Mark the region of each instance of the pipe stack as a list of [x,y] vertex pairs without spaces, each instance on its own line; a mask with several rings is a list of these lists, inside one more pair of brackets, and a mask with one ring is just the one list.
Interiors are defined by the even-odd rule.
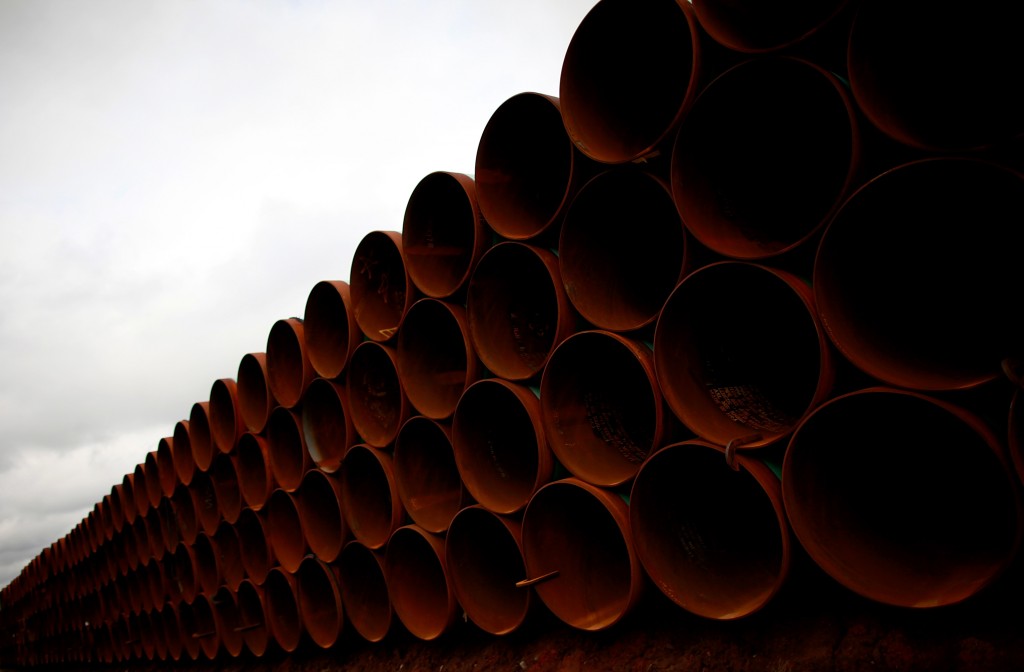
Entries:
[[310,292],[303,316],[276,321],[263,351],[243,355],[236,379],[221,379],[72,531],[43,550],[0,594],[0,664],[216,659],[334,645],[346,626],[371,643],[385,640],[397,623],[424,641],[458,629],[461,615],[489,634],[518,630],[538,600],[562,621],[583,631],[611,628],[653,587],[688,612],[710,619],[740,619],[766,606],[785,586],[798,549],[849,591],[894,608],[934,608],[967,600],[997,580],[1019,551],[1022,529],[1024,322],[1021,317],[1024,195],[1020,147],[1024,112],[1012,86],[1024,73],[1011,6],[990,1],[968,7],[945,0],[774,2],[600,0],[580,24],[564,56],[559,96],[517,92],[495,111],[479,139],[474,175],[440,171],[425,176],[409,198],[402,230],[369,232],[355,250],[349,279],[320,281]]

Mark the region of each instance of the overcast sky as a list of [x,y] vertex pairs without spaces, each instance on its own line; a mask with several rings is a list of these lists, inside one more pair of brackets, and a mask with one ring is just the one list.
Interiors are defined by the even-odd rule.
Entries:
[[408,198],[421,178],[439,169],[473,174],[477,141],[492,112],[507,98],[528,90],[557,96],[562,57],[577,26],[597,0],[333,0],[89,0],[0,0],[0,586],[6,585],[43,548],[68,532],[189,413],[194,402],[207,400],[213,380],[234,376],[244,353],[265,351],[267,335],[275,320],[303,313],[308,292],[319,279],[349,279],[351,257],[360,239],[371,230],[400,230]]

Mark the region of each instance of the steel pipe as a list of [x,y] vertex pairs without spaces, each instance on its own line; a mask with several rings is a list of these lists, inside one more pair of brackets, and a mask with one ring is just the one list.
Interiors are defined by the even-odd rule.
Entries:
[[484,631],[496,635],[506,635],[519,629],[527,618],[533,601],[533,591],[527,586],[516,585],[527,578],[521,542],[521,524],[517,521],[494,513],[477,504],[459,510],[447,531],[445,546],[447,573],[457,600],[464,610],[468,618]]
[[301,523],[311,553],[324,562],[332,562],[338,557],[348,537],[348,530],[342,509],[340,476],[327,473],[313,467],[305,474],[299,487],[296,491],[295,498]]
[[238,475],[235,464],[235,458],[227,454],[218,452],[213,458],[208,472],[214,491],[221,519],[231,523],[236,521],[243,505]]
[[352,626],[363,639],[374,643],[383,640],[391,628],[393,612],[384,569],[383,552],[376,552],[354,538],[345,545],[336,563],[345,613]]
[[429,533],[415,525],[408,525],[395,530],[387,544],[384,563],[390,597],[395,614],[410,633],[421,640],[435,640],[454,625],[459,607],[445,569],[445,547],[443,538]]
[[671,192],[678,212],[692,236],[714,251],[733,259],[756,260],[777,256],[804,245],[822,229],[860,178],[861,142],[857,110],[844,80],[812,62],[790,57],[762,57],[744,61],[719,76],[704,89],[685,118],[673,143],[671,159]]
[[295,576],[279,566],[270,571],[263,587],[266,601],[265,613],[271,635],[284,652],[291,653],[295,651],[301,642],[304,629],[298,603],[297,584]]
[[666,300],[654,334],[654,356],[657,379],[669,407],[684,424],[701,438],[722,446],[757,448],[780,440],[831,392],[835,377],[832,352],[808,284],[789,272],[745,262],[729,261],[708,265],[687,276]]
[[402,227],[402,247],[405,253],[409,276],[420,292],[429,297],[445,299],[457,294],[464,288],[480,256],[489,245],[490,233],[477,201],[477,189],[473,178],[462,173],[438,171],[429,174],[416,185],[407,203]]
[[171,499],[173,510],[181,540],[188,544],[193,542],[200,529],[200,521],[192,489],[184,485],[179,485]]
[[208,471],[215,452],[211,430],[209,401],[195,402],[191,409],[188,426],[190,443],[195,468],[201,471]]
[[780,480],[771,467],[755,457],[727,454],[723,447],[695,440],[669,445],[650,456],[640,468],[630,492],[629,518],[635,548],[643,568],[656,586],[676,604],[690,612],[710,619],[727,620],[745,617],[763,608],[779,592],[789,573],[792,553],[789,526],[783,505]]
[[303,559],[296,573],[297,600],[299,609],[299,614],[305,630],[314,644],[324,649],[329,649],[337,642],[342,631],[344,622],[344,614],[341,593],[335,570],[321,559],[312,554]]
[[546,366],[540,388],[540,413],[548,444],[561,464],[578,478],[602,487],[615,487],[631,480],[648,454],[661,445],[668,435],[668,421],[654,369],[653,353],[646,344],[608,331],[590,330],[574,334],[557,347]]
[[269,332],[266,348],[266,358],[268,382],[271,393],[281,406],[292,409],[298,405],[315,374],[306,348],[304,325],[302,319],[293,317],[276,321]]
[[240,494],[246,505],[256,511],[260,510],[264,505],[271,492],[278,487],[268,452],[269,448],[265,439],[260,435],[246,432],[239,439],[236,456],[236,470]]
[[155,509],[159,506],[164,495],[162,482],[164,478],[160,472],[158,456],[158,451],[150,451],[147,455],[144,462],[144,468],[146,487],[146,492],[150,508]]
[[620,621],[637,603],[644,587],[644,572],[634,549],[629,523],[628,505],[617,494],[573,478],[553,482],[541,487],[531,499],[522,518],[522,542],[528,580],[535,580],[534,590],[551,612],[565,623],[580,630],[593,631],[607,629]]
[[837,348],[859,368],[887,384],[927,391],[971,388],[1004,376],[1004,362],[1019,359],[1024,341],[1024,324],[1014,308],[1024,296],[1024,276],[1019,271],[1019,250],[1024,248],[1024,229],[1007,223],[1024,211],[1024,180],[1019,173],[987,161],[953,157],[916,160],[880,174],[854,193],[837,214],[821,240],[814,268],[814,292],[821,319]]
[[411,414],[411,408],[398,371],[397,353],[394,347],[371,341],[364,341],[353,352],[349,366],[346,389],[348,396],[348,405],[354,428],[366,444],[383,449],[393,442],[401,426]]
[[223,378],[215,380],[211,387],[209,402],[209,420],[211,433],[214,445],[220,453],[231,453],[235,448],[240,438],[246,429],[242,414],[238,397],[238,386],[234,379]]
[[413,304],[406,314],[402,328],[397,338],[397,365],[402,387],[412,405],[422,415],[435,420],[447,419],[453,414],[461,396],[467,387],[479,378],[480,365],[470,340],[466,310],[461,306],[431,298],[424,298]]
[[768,4],[750,0],[745,1],[725,0],[694,0],[692,4],[701,26],[718,43],[734,51],[755,54],[781,51],[805,41],[824,27],[848,4],[848,0],[790,0]]
[[277,564],[276,558],[264,517],[251,508],[244,508],[234,526],[238,536],[242,562],[249,580],[257,586],[263,585],[271,568]]
[[237,592],[237,603],[239,615],[239,623],[236,630],[241,636],[247,650],[257,658],[263,657],[267,651],[271,640],[268,626],[267,607],[262,588],[258,587],[253,581],[247,578],[240,583]]
[[300,416],[297,411],[279,405],[271,413],[266,426],[266,439],[267,452],[276,482],[280,488],[292,493],[299,487],[302,477],[313,464],[311,455],[307,449]]
[[175,424],[171,445],[173,462],[178,482],[185,486],[189,486],[196,471],[195,463],[192,452],[190,432],[190,421],[182,419]]
[[515,242],[504,242],[488,250],[481,259],[470,280],[467,299],[467,315],[473,347],[484,366],[497,376],[514,381],[524,381],[536,378],[542,370],[552,350],[576,329],[577,317],[567,296],[561,279],[556,255],[546,249]]
[[196,471],[188,488],[192,494],[197,517],[201,528],[207,535],[212,535],[223,518],[213,481],[208,472]]
[[452,423],[452,443],[458,471],[467,490],[481,505],[499,514],[513,514],[522,510],[536,490],[550,479],[555,465],[542,426],[540,400],[529,388],[496,378],[477,381],[467,389],[459,403]]
[[403,425],[396,439],[393,455],[393,469],[396,489],[403,506],[412,521],[430,533],[443,534],[458,511],[473,501],[463,485],[452,447],[450,426],[421,416],[414,416]]
[[623,163],[651,158],[661,152],[699,90],[702,68],[701,34],[696,16],[689,2],[676,0],[658,0],[638,6],[633,0],[601,0],[591,9],[578,26],[566,51],[562,65],[559,92],[562,114],[569,137],[584,154],[602,163]]
[[362,334],[356,320],[351,298],[351,290],[348,282],[323,280],[315,284],[308,295],[304,313],[304,333],[309,360],[318,375],[329,380],[339,379],[345,369],[349,356],[361,340]]
[[241,631],[241,618],[237,598],[235,592],[227,586],[223,586],[215,593],[211,602],[215,621],[215,628],[219,635],[224,650],[231,658],[238,658],[241,654],[244,647],[243,633]]
[[373,342],[385,342],[391,340],[397,332],[407,310],[417,297],[415,287],[409,275],[402,243],[402,234],[394,231],[372,231],[364,236],[356,248],[353,258],[349,283],[355,320],[363,334]]
[[836,581],[864,597],[890,605],[921,608],[948,605],[967,599],[995,580],[1012,561],[1020,545],[1022,522],[1019,492],[998,439],[978,417],[959,406],[913,391],[875,386],[838,396],[819,407],[797,427],[787,447],[782,472],[782,495],[793,531],[812,559]]
[[343,517],[351,534],[371,549],[378,549],[383,547],[396,529],[403,523],[405,513],[396,488],[392,456],[380,449],[364,444],[358,444],[350,449],[343,460],[340,472],[340,498]]
[[337,470],[346,451],[356,440],[355,430],[348,407],[348,397],[345,387],[341,384],[325,378],[316,378],[308,387],[302,404],[301,413],[302,428],[308,451],[313,462],[318,468],[326,472],[333,472]]
[[239,585],[245,577],[245,568],[242,558],[241,544],[236,530],[233,523],[222,521],[212,539],[225,586],[232,591],[237,591]]
[[172,497],[179,483],[178,476],[174,461],[173,450],[173,436],[164,437],[158,442],[157,455],[157,464],[159,475],[159,481],[162,497],[167,498]]
[[266,353],[247,353],[240,361],[238,372],[236,377],[237,385],[238,407],[245,427],[255,435],[263,432],[271,412],[277,404],[269,387]]
[[305,532],[301,524],[302,520],[293,494],[280,488],[273,492],[267,501],[265,509],[267,538],[280,567],[290,574],[297,572],[301,562],[308,552],[308,545]]

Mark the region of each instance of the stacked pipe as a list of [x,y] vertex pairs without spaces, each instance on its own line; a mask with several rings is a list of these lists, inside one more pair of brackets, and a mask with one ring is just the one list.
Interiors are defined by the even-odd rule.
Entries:
[[1022,247],[1021,101],[1011,93],[1024,68],[1008,4],[967,7],[944,0],[785,2],[600,0],[580,24],[565,54],[558,97],[525,91],[507,99],[487,122],[477,149],[475,175],[438,171],[423,178],[409,198],[402,231],[371,231],[356,247],[349,280],[325,280],[311,288],[303,315],[274,323],[264,351],[244,354],[235,379],[222,379],[72,531],[46,548],[0,593],[0,662],[20,665],[213,658],[335,646],[346,624],[371,643],[384,640],[397,623],[427,641],[456,628],[460,614],[494,636],[516,631],[540,601],[562,621],[583,631],[610,628],[632,611],[651,584],[683,609],[710,619],[737,619],[763,609],[786,584],[798,548],[849,591],[896,608],[940,607],[968,599],[997,580],[1019,552],[1024,451],[1021,403],[1024,277],[1015,263]]

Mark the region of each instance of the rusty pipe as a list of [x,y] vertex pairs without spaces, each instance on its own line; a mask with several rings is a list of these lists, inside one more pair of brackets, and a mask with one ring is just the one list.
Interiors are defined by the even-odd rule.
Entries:
[[567,48],[562,65],[559,89],[562,116],[568,135],[579,150],[594,160],[606,163],[621,163],[646,160],[664,152],[666,140],[670,138],[701,85],[702,54],[699,24],[690,3],[683,0],[656,0],[639,6],[631,0],[600,0],[587,14],[578,26]]
[[478,505],[471,505],[459,511],[451,522],[446,535],[446,566],[455,596],[469,619],[486,632],[496,635],[507,635],[521,627],[529,614],[533,600],[533,592],[517,585],[527,576],[521,542],[521,524],[516,520],[496,514]]
[[545,369],[540,388],[540,405],[542,422],[549,446],[562,465],[578,478],[602,487],[612,487],[624,484],[633,478],[645,458],[667,438],[670,425],[655,374],[653,353],[645,343],[607,331],[589,330],[574,334],[556,348]]
[[171,500],[176,526],[181,540],[188,544],[192,543],[199,531],[201,525],[194,496],[193,490],[186,485],[179,485],[172,496]]
[[209,405],[208,401],[194,403],[191,409],[189,419],[189,438],[195,468],[201,471],[207,471],[213,458],[215,450],[212,437]]
[[396,439],[393,455],[393,466],[396,489],[403,506],[412,521],[430,533],[443,534],[458,511],[471,503],[472,499],[462,483],[452,446],[450,422],[443,424],[422,416],[414,416],[403,425]]
[[497,378],[479,380],[469,387],[460,400],[452,424],[452,443],[458,471],[467,490],[481,505],[499,514],[511,514],[521,511],[538,488],[549,480],[554,468],[554,461],[546,439],[542,421],[540,401],[530,388]]
[[238,658],[241,654],[244,647],[243,633],[239,629],[241,623],[239,606],[235,592],[227,586],[223,586],[214,594],[211,602],[215,621],[215,628],[219,635],[224,651],[232,658]]
[[387,544],[384,562],[388,588],[395,614],[410,633],[421,640],[429,641],[438,638],[454,625],[459,605],[455,597],[450,580],[445,570],[445,549],[443,537],[431,534],[413,524],[396,529]]
[[121,499],[121,509],[124,519],[124,523],[129,526],[133,524],[138,515],[134,493],[134,472],[129,472],[124,475],[121,484],[121,488],[119,492]]
[[267,624],[271,635],[284,652],[291,653],[295,651],[301,642],[304,629],[298,602],[297,581],[294,575],[280,567],[276,567],[269,572],[263,587],[265,596]]
[[291,574],[295,573],[309,549],[295,497],[291,492],[278,488],[268,498],[265,508],[267,539],[281,568]]
[[164,496],[162,482],[163,477],[160,471],[158,455],[158,450],[150,451],[146,456],[144,463],[144,468],[146,487],[146,492],[150,508],[156,510]]
[[238,536],[242,562],[249,580],[257,586],[263,585],[270,570],[277,562],[274,551],[270,541],[269,532],[263,515],[248,507],[243,509],[235,526]]
[[221,509],[214,486],[213,480],[208,472],[197,471],[194,475],[188,488],[192,495],[196,513],[201,529],[208,535],[213,534],[223,517]]
[[813,560],[838,583],[866,598],[890,605],[923,608],[952,604],[967,599],[995,580],[1012,561],[1020,545],[1022,525],[1021,499],[1000,441],[978,416],[961,406],[914,391],[874,386],[835,397],[818,408],[797,426],[786,450],[782,471],[782,495],[793,532]]
[[306,446],[300,415],[296,410],[278,406],[271,413],[266,426],[266,440],[267,452],[276,482],[280,488],[292,493],[299,487],[302,477],[313,464],[311,456]]
[[159,476],[159,482],[161,493],[164,498],[171,498],[180,482],[178,476],[175,466],[173,452],[173,435],[159,439],[157,453],[157,465]]
[[774,56],[749,59],[729,69],[704,88],[685,118],[673,143],[671,159],[671,193],[682,220],[693,237],[714,251],[733,259],[755,260],[778,256],[808,242],[821,230],[860,178],[861,144],[858,115],[846,82],[817,64],[797,58]]
[[380,449],[364,444],[358,444],[350,449],[343,460],[340,472],[340,494],[341,510],[348,529],[354,537],[372,549],[382,548],[396,529],[402,524],[405,514],[395,483],[392,455]]
[[397,366],[403,389],[413,407],[422,415],[435,420],[445,420],[453,414],[461,396],[467,387],[478,379],[481,367],[470,340],[466,310],[462,306],[431,298],[419,299],[409,308],[397,340]]
[[819,245],[813,275],[814,294],[821,321],[837,348],[857,367],[886,384],[928,391],[972,388],[1003,376],[1003,361],[1020,356],[1024,335],[1024,325],[1014,308],[1024,296],[1024,276],[1019,271],[1019,250],[1024,248],[1024,229],[1006,224],[1009,214],[1024,211],[1024,177],[995,163],[971,158],[942,157],[912,161],[877,175],[848,198],[826,230]]
[[344,621],[344,614],[341,594],[336,570],[315,555],[308,555],[301,563],[296,573],[297,600],[299,609],[299,614],[305,630],[313,642],[322,649],[329,649],[337,642],[342,632]]
[[233,524],[237,519],[243,505],[237,470],[235,464],[236,458],[228,454],[217,452],[213,458],[208,472],[214,491],[221,519]]
[[776,268],[736,261],[724,261],[705,266],[686,277],[667,300],[656,327],[654,341],[655,367],[664,398],[676,416],[698,436],[716,444],[757,448],[778,441],[789,434],[802,418],[829,395],[836,375],[832,352],[808,284],[794,275]]
[[232,591],[237,591],[239,585],[245,577],[245,567],[243,562],[240,541],[233,523],[222,521],[212,538],[225,587]]
[[836,17],[848,3],[848,0],[791,0],[768,4],[754,1],[716,0],[694,0],[692,4],[700,24],[711,38],[728,49],[746,54],[758,54],[781,51],[806,41]]
[[393,612],[384,569],[383,551],[374,551],[358,540],[354,539],[346,543],[336,563],[345,614],[352,626],[361,637],[370,642],[379,642],[386,636],[391,627]]
[[356,440],[355,431],[348,406],[348,396],[343,384],[324,378],[316,378],[308,387],[302,404],[301,415],[302,428],[308,451],[313,462],[318,468],[326,472],[335,472],[339,467],[345,452]]
[[549,250],[517,242],[504,242],[496,245],[485,253],[471,276],[467,298],[467,316],[472,344],[483,365],[497,376],[514,381],[526,381],[538,377],[553,349],[576,329],[577,317],[567,296],[560,275],[557,256]]
[[295,497],[302,528],[305,534],[310,551],[319,559],[328,563],[333,562],[339,555],[348,537],[348,528],[342,511],[340,475],[325,472],[313,467],[304,476]]
[[687,270],[688,245],[686,232],[666,182],[649,172],[619,167],[603,172],[584,184],[568,207],[558,243],[560,277],[567,296],[579,314],[597,328],[619,332],[634,331],[654,323],[665,300]]
[[192,452],[190,432],[190,421],[182,419],[175,424],[171,445],[173,462],[178,482],[186,486],[190,485],[196,469]]
[[182,603],[191,603],[200,591],[197,563],[195,552],[192,546],[182,541],[178,545],[169,560],[166,573],[169,594],[179,596]]
[[310,363],[318,375],[329,380],[336,380],[342,375],[351,353],[361,340],[362,334],[356,320],[348,282],[339,280],[333,281],[324,280],[315,284],[309,293],[304,311],[304,335]]
[[240,494],[246,505],[256,511],[260,510],[264,505],[271,492],[278,487],[269,455],[269,450],[266,439],[258,434],[246,432],[239,438],[236,456],[236,470]]
[[994,3],[967,7],[952,1],[909,0],[901,3],[867,0],[860,2],[848,37],[847,66],[852,93],[865,116],[887,136],[917,149],[951,152],[983,149],[1019,138],[1024,129],[1024,105],[1013,82],[1019,82],[1024,71],[1019,49],[1019,18],[1014,5]]
[[199,534],[191,546],[195,563],[194,569],[196,581],[200,592],[207,595],[214,595],[222,584],[223,576],[219,555],[212,537],[208,533],[204,532]]
[[309,358],[303,321],[299,318],[294,317],[276,321],[269,332],[266,348],[266,359],[268,383],[271,393],[281,406],[288,408],[295,408],[301,400],[315,373]]
[[397,332],[406,312],[415,300],[417,292],[409,274],[402,243],[402,234],[394,231],[373,231],[366,234],[357,246],[352,261],[349,284],[355,320],[363,334],[373,342],[389,342]]
[[396,348],[372,341],[363,341],[354,351],[349,364],[346,388],[348,399],[348,406],[355,430],[365,443],[378,448],[386,447],[393,442],[401,426],[411,413],[411,408],[399,374]]
[[788,577],[792,554],[790,532],[783,504],[779,477],[760,459],[743,455],[727,455],[723,447],[693,439],[667,446],[650,456],[642,465],[631,488],[629,508],[630,525],[637,554],[651,581],[678,606],[705,618],[728,620],[742,618],[760,610],[774,598]]
[[240,361],[236,378],[238,406],[245,427],[251,432],[257,434],[263,432],[271,412],[277,404],[270,389],[266,353],[247,353]]
[[244,644],[251,654],[258,658],[263,657],[269,648],[270,638],[268,627],[267,607],[262,589],[250,579],[246,578],[240,583],[236,594],[239,617],[239,623],[235,631],[241,635]]
[[416,185],[407,203],[403,221],[402,244],[410,278],[420,292],[429,297],[446,300],[464,290],[472,270],[489,243],[490,233],[477,201],[477,187],[473,178],[462,173],[438,171],[427,175]]
[[566,132],[558,97],[524,91],[509,98],[492,113],[481,135],[477,149],[475,167],[477,201],[487,223],[497,234],[508,240],[530,240],[549,237],[547,232],[557,232],[565,209],[582,178],[590,169],[586,158],[575,149]]
[[209,402],[209,419],[211,435],[215,448],[222,453],[230,453],[235,449],[240,438],[246,429],[239,403],[238,394],[238,386],[234,379],[223,378],[215,380],[211,387]]

